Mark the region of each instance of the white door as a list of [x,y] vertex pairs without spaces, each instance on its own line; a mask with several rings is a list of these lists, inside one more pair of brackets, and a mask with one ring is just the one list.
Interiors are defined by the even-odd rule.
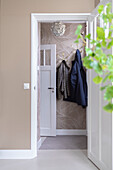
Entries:
[[[103,92],[100,91],[100,86],[102,85],[96,85],[93,83],[93,79],[96,75],[97,74],[93,71],[88,71],[89,92],[87,93],[89,94],[88,99],[89,103],[88,104],[89,106],[87,112],[88,110],[88,157],[93,163],[97,165],[98,168],[102,170],[112,170],[112,125],[113,124],[112,119],[112,114],[108,113],[103,110],[103,106],[105,105],[105,102],[103,98]],[[92,38],[96,38],[96,29],[97,25],[101,26],[102,28],[103,24],[102,21],[100,21],[97,10],[96,8],[91,15],[90,15],[88,23],[88,32],[91,33]],[[105,0],[100,3],[106,5],[104,4],[108,3],[108,0]],[[91,47],[90,41],[89,43],[89,47]]]
[[40,135],[43,136],[55,136],[56,134],[56,45],[41,45],[40,62]]

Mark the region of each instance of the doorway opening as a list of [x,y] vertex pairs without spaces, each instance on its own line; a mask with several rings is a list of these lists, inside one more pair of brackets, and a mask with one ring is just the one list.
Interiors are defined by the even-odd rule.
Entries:
[[[75,33],[78,25],[82,24],[82,36],[84,40],[87,30],[87,25],[86,21],[68,21],[64,20],[66,21],[62,21],[56,22],[55,21],[49,22],[41,22],[40,25],[40,33],[39,31],[40,37],[40,75],[40,134],[42,146],[41,145],[40,150],[45,150],[43,149],[50,150],[74,149],[79,149],[86,150],[87,148],[87,116],[86,118],[87,111],[86,107],[79,105],[74,101],[70,101],[68,96],[70,92],[70,82],[72,70],[72,64],[75,60],[75,56],[78,49],[81,56],[81,58],[85,57],[85,47],[82,39],[77,45],[74,42],[76,38]],[[62,84],[62,88],[68,88],[65,92],[62,92],[61,87],[59,87],[60,80],[62,74],[58,76],[62,61],[65,61],[68,73],[68,85],[65,87]],[[64,33],[60,33],[64,35],[57,35],[54,28],[56,25],[60,27],[64,28]]]

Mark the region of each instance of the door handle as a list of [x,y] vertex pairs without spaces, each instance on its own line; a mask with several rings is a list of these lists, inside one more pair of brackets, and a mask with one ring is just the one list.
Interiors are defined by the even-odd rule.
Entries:
[[47,87],[49,88],[48,89],[53,90],[55,89],[51,87]]

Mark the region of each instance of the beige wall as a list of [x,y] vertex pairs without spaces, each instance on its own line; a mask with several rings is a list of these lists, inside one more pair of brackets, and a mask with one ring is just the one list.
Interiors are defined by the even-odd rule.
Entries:
[[44,13],[48,12],[72,12],[70,13],[77,12],[90,12],[94,9],[95,4],[94,0],[67,0],[69,1],[61,0],[45,0],[47,1],[41,0],[0,0],[1,4],[0,8],[1,14],[0,12],[1,20],[1,31],[0,38],[1,42],[0,53],[0,108],[0,149],[24,149],[30,148],[30,90],[23,90],[23,82],[30,82],[30,14],[33,12],[40,12]]

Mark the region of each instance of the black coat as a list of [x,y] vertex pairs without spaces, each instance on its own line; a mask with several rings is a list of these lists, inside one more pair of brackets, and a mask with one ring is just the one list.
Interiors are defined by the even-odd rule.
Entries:
[[57,69],[57,77],[56,86],[57,98],[60,99],[62,98],[62,94],[64,99],[65,99],[70,95],[69,91],[70,93],[69,88],[69,68],[64,60],[63,60],[60,65]]
[[70,99],[72,102],[76,102],[78,104],[84,106],[82,107],[86,107],[87,105],[87,89],[86,74],[85,70],[84,70],[81,58],[81,55],[79,50],[77,50],[75,55],[75,59],[72,63],[71,75],[70,80],[71,85],[70,88]]

